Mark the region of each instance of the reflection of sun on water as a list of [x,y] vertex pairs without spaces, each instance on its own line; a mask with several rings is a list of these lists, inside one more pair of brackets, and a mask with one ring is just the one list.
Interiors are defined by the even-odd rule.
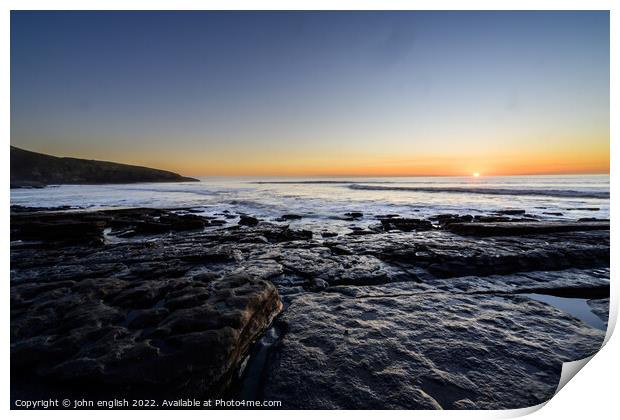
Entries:
[[479,177],[480,175],[480,173],[479,172],[475,172],[471,175],[474,177]]

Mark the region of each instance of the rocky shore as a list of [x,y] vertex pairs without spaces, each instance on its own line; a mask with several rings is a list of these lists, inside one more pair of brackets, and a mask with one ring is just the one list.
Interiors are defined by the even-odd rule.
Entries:
[[282,401],[282,408],[348,409],[365,408],[503,409],[532,406],[552,397],[560,376],[562,362],[584,358],[599,350],[606,331],[581,317],[535,298],[540,295],[585,302],[601,325],[607,322],[609,299],[609,220],[540,221],[516,209],[479,216],[448,214],[422,219],[388,214],[361,228],[355,224],[364,218],[363,213],[336,214],[352,223],[348,233],[317,232],[290,227],[301,216],[286,214],[274,220],[260,220],[250,215],[222,213],[221,217],[205,217],[190,209],[137,209],[93,211],[11,208],[11,400],[22,398],[212,398],[219,397]]

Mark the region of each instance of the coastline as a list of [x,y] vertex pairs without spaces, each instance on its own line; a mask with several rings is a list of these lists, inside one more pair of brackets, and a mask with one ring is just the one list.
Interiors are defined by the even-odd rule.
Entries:
[[[541,403],[553,395],[563,361],[579,359],[597,352],[605,331],[530,295],[571,297],[585,301],[602,322],[607,317],[609,288],[609,221],[593,220],[566,222],[537,221],[514,209],[477,217],[465,214],[439,215],[425,219],[387,215],[346,234],[290,228],[289,223],[300,215],[282,215],[280,224],[242,214],[203,217],[190,211],[141,208],[84,212],[13,207],[11,217],[11,346],[12,401],[24,394],[18,383],[33,380],[42,382],[42,396],[61,392],[98,399],[120,389],[128,396],[177,398],[229,396],[282,401],[282,408],[516,408]],[[358,211],[338,216],[359,224],[366,216]]]

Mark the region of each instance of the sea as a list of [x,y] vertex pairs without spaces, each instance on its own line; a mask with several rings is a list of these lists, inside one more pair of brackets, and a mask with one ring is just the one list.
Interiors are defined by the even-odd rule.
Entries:
[[364,215],[355,225],[370,225],[377,222],[376,217],[390,214],[405,217],[423,218],[444,213],[480,215],[507,209],[521,209],[542,220],[576,220],[582,218],[609,219],[610,180],[608,175],[582,175],[554,176],[458,177],[313,178],[237,177],[202,177],[199,182],[93,185],[62,185],[36,189],[11,189],[11,205],[38,207],[70,206],[81,211],[140,207],[190,209],[196,213],[214,217],[245,214],[269,221],[275,221],[283,215],[292,213],[303,217],[287,224],[309,229],[326,228],[341,230],[351,226],[351,221],[344,217],[345,213],[360,212]]

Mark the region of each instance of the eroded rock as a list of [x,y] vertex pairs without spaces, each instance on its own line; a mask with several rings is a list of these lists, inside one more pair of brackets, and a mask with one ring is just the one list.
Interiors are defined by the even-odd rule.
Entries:
[[303,295],[293,300],[281,320],[287,327],[266,371],[266,383],[262,398],[286,401],[288,409],[415,409],[458,408],[499,409],[527,407],[541,403],[552,396],[559,380],[562,362],[586,357],[597,351],[603,341],[604,334],[545,304],[516,296],[470,295],[438,293],[397,296],[384,287],[385,295],[352,298],[341,294]]
[[[275,324],[279,334],[262,370],[258,398],[282,399],[284,408],[492,408],[517,407],[544,400],[557,383],[558,362],[590,354],[599,347],[602,332],[559,310],[523,296],[530,292],[585,299],[602,315],[609,292],[609,230],[599,221],[596,230],[581,229],[593,222],[559,222],[550,229],[515,219],[504,215],[439,215],[425,220],[386,215],[373,227],[356,220],[349,226],[354,235],[295,229],[250,218],[248,225],[215,226],[212,219],[177,210],[139,209],[97,212],[27,212],[22,209],[12,214],[11,230],[26,235],[31,222],[52,224],[58,234],[15,240],[11,245],[11,361],[13,380],[46,384],[42,394],[68,391],[112,396],[115,392],[165,396],[214,395],[228,389],[250,347],[284,305],[288,307]],[[106,229],[103,242],[63,240],[63,225],[76,223],[97,226],[96,235]],[[502,225],[512,225],[510,234],[466,235],[453,233],[453,226]]]
[[484,223],[457,223],[451,224],[446,228],[455,233],[463,235],[482,236],[526,235],[581,231],[602,230],[609,230],[609,221],[604,221],[580,220],[579,223],[553,222],[506,222]]
[[[13,298],[22,305],[12,305],[11,328],[12,333],[11,354],[12,374],[22,377],[27,376],[50,382],[84,396],[111,393],[117,384],[129,395],[178,397],[220,395],[227,389],[235,371],[247,353],[251,344],[258,339],[282,307],[277,290],[270,282],[245,275],[231,275],[205,282],[204,275],[176,280],[155,280],[111,281],[109,288],[104,279],[86,284],[61,282],[55,283],[56,288],[36,293],[24,293],[24,285],[12,291]],[[62,290],[60,297],[51,293],[55,290]]]

